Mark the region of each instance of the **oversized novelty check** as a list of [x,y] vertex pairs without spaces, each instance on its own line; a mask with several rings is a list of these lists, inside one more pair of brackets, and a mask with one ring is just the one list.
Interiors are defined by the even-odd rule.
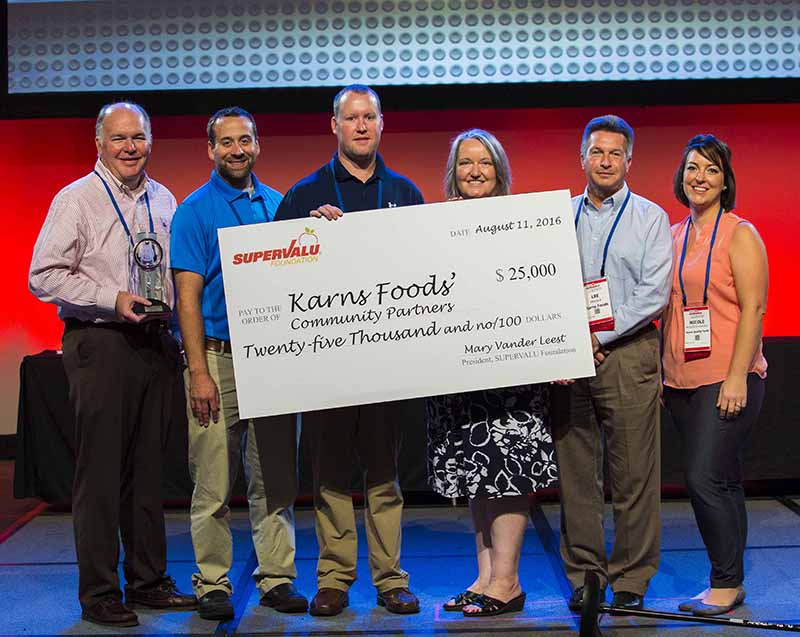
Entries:
[[346,214],[336,222],[313,218],[222,229],[219,236],[240,414],[246,418],[508,386],[595,375],[589,329],[569,192],[550,192],[449,202]]

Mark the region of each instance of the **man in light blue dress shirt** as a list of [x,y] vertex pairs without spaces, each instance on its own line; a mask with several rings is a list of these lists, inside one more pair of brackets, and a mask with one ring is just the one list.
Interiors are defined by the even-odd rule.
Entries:
[[[634,134],[630,126],[619,117],[611,115],[592,119],[584,129],[580,157],[588,181],[585,192],[572,200],[584,282],[591,282],[597,303],[588,310],[598,320],[590,320],[597,376],[553,389],[553,430],[561,480],[561,553],[567,575],[574,589],[569,605],[572,610],[581,610],[585,572],[594,571],[599,575],[602,587],[611,584],[614,606],[639,609],[650,580],[658,569],[660,534],[660,397],[661,379],[658,335],[654,323],[668,302],[672,278],[672,244],[668,217],[661,207],[630,191],[625,179],[631,165]],[[604,475],[612,497],[614,521],[614,543],[610,556],[606,555],[603,524]],[[608,466],[603,468],[605,442]]]

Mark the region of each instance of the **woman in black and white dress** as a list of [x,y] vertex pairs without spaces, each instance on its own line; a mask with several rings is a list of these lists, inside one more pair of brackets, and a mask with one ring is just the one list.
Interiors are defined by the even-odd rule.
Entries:
[[[427,400],[429,483],[435,492],[446,497],[468,497],[475,530],[478,570],[476,580],[442,606],[447,611],[462,611],[465,616],[488,616],[523,610],[525,597],[519,581],[518,567],[528,516],[528,494],[553,484],[557,477],[552,439],[549,428],[548,387],[544,385],[529,385],[434,397]],[[452,141],[445,178],[445,189],[448,199],[510,195],[511,177],[507,156],[499,141],[488,131],[472,129],[460,134]]]

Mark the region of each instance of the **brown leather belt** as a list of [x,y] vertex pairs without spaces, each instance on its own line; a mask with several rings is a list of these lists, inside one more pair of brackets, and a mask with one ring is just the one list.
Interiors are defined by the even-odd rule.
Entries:
[[231,354],[231,342],[229,341],[222,340],[209,337],[205,337],[205,342],[206,350],[213,351],[219,353]]

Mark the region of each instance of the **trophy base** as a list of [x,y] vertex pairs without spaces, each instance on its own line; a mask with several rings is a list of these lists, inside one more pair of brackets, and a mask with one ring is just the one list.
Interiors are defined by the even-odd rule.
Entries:
[[150,298],[151,305],[148,306],[141,303],[134,303],[132,310],[135,314],[144,315],[144,320],[168,320],[172,313],[171,309],[167,304],[160,300]]

